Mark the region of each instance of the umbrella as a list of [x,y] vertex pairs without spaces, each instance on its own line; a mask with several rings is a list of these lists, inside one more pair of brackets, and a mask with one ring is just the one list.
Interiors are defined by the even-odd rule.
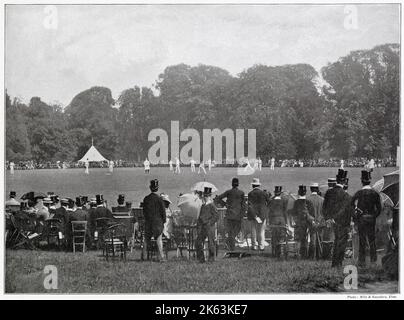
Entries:
[[204,181],[203,182],[199,182],[194,185],[191,189],[192,191],[196,191],[203,192],[205,188],[211,188],[213,193],[219,190],[211,183]]
[[38,198],[44,198],[48,196],[45,194],[44,193],[31,191],[31,192],[26,193],[20,198],[23,200],[34,200]]
[[184,194],[179,197],[177,205],[180,209],[181,213],[181,217],[178,217],[177,225],[190,225],[195,224],[197,219],[199,215],[200,209],[202,205],[202,200],[195,194],[187,193],[189,194]]
[[383,202],[387,202],[392,204],[392,205],[397,207],[399,202],[399,170],[392,172],[385,175],[384,175],[383,179],[380,180],[375,183],[373,187],[376,191],[380,192],[382,196]]

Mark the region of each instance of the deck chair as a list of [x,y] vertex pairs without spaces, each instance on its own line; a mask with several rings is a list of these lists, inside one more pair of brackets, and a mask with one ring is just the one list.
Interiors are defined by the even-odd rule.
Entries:
[[103,249],[103,254],[107,261],[109,261],[109,259],[113,259],[118,257],[122,260],[126,261],[126,252],[128,251],[127,240],[124,229],[124,225],[120,224],[115,224],[108,227],[105,231],[103,241],[104,242]]
[[87,221],[73,221],[71,222],[72,230],[72,242],[73,250],[74,254],[76,251],[76,249],[77,245],[80,249],[81,247],[82,252],[85,252],[86,245],[87,227]]
[[36,232],[35,233],[35,229],[34,222],[29,217],[22,215],[11,215],[10,219],[14,229],[14,233],[13,238],[11,244],[11,248],[14,249],[20,248],[22,247],[27,249],[36,250],[37,248],[37,244],[40,238],[41,234]]

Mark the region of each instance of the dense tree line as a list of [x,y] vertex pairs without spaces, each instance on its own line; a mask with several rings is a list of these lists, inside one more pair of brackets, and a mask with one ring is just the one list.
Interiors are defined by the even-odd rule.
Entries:
[[[304,159],[323,157],[349,158],[354,157],[372,157],[383,158],[395,155],[396,147],[399,143],[399,44],[387,44],[368,50],[355,51],[321,69],[321,76],[311,65],[303,64],[276,66],[255,65],[234,77],[221,68],[206,65],[190,66],[182,64],[167,67],[159,76],[153,88],[135,87],[124,90],[115,101],[109,88],[93,87],[76,95],[68,106],[50,105],[44,102],[38,97],[32,97],[28,105],[6,95],[6,160],[13,161],[33,159],[38,162],[49,161],[74,161],[80,159],[94,140],[94,144],[106,158],[140,161],[145,158],[152,143],[147,141],[148,134],[154,127],[169,130],[172,119],[180,121],[180,129],[193,128],[198,130],[218,128],[257,129],[257,155],[265,159],[269,157]],[[325,85],[319,85],[319,79],[325,79]]]

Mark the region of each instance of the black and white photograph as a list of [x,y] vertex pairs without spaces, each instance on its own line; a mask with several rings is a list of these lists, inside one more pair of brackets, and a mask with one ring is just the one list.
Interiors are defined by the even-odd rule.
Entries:
[[[62,298],[78,294],[100,297],[105,295],[201,297],[224,295],[239,299],[253,295],[286,299],[303,296],[345,299],[400,298],[400,206],[401,2],[343,3],[219,3],[152,3],[39,3],[4,3],[3,8],[3,110],[0,123],[3,131],[2,233],[3,295],[11,299],[19,295]],[[162,308],[152,311],[156,315],[169,315],[176,311],[188,319],[193,310]],[[228,306],[224,312],[245,312],[242,306]]]

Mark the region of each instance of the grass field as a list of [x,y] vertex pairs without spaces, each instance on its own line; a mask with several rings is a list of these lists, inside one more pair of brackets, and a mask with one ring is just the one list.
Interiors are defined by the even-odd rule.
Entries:
[[[199,264],[194,260],[188,260],[181,258],[171,258],[167,263],[140,261],[138,252],[129,254],[128,260],[124,262],[120,261],[108,262],[97,252],[90,252],[83,254],[52,252],[38,252],[22,250],[7,252],[6,285],[6,293],[233,293],[237,294],[246,293],[350,293],[369,292],[368,285],[373,285],[371,293],[390,293],[397,292],[397,282],[379,282],[384,279],[379,269],[359,270],[359,290],[346,291],[343,286],[344,273],[342,268],[338,269],[331,269],[329,261],[299,261],[295,260],[281,261],[264,256],[256,256],[239,259],[220,258],[214,263]],[[53,265],[57,267],[58,277],[58,290],[46,290],[43,285],[45,277],[44,270],[46,265]]]
[[[172,256],[167,263],[147,262],[140,261],[139,250],[129,254],[127,262],[107,262],[100,256],[100,252],[91,252],[79,254],[45,251],[8,250],[6,254],[6,292],[11,293],[294,293],[345,292],[342,284],[345,276],[342,269],[331,269],[329,261],[279,261],[268,257],[256,256],[240,259],[220,259],[212,264],[199,264],[194,261],[180,260]],[[151,174],[145,175],[142,168],[118,168],[110,175],[107,169],[92,169],[89,176],[81,169],[18,171],[12,176],[7,171],[6,180],[6,191],[15,190],[19,196],[26,192],[33,190],[42,192],[53,191],[61,196],[92,195],[102,193],[110,206],[115,205],[118,194],[124,193],[127,199],[137,204],[149,193],[148,186],[150,179],[156,178],[160,180],[160,191],[168,193],[174,204],[177,194],[189,191],[193,184],[204,179],[215,184],[221,193],[229,188],[231,180],[237,173],[235,168],[215,168],[205,176],[191,173],[189,168],[183,168],[181,175],[175,175],[166,168],[152,168]],[[284,189],[296,193],[299,183],[308,185],[312,182],[326,184],[327,178],[336,174],[338,168],[278,168],[274,171],[265,168],[251,176],[240,176],[240,188],[248,192],[251,188],[250,183],[253,177],[259,177],[265,189],[272,191],[275,185],[282,185]],[[359,277],[359,291],[369,291],[368,284],[374,282],[372,293],[381,292],[397,292],[397,283],[384,281],[379,269],[361,270]],[[58,270],[58,289],[49,291],[43,287],[45,265],[55,265]],[[349,169],[350,193],[354,192],[360,188],[360,168]],[[395,170],[394,168],[382,168],[375,171],[373,175],[373,183],[386,173]]]

